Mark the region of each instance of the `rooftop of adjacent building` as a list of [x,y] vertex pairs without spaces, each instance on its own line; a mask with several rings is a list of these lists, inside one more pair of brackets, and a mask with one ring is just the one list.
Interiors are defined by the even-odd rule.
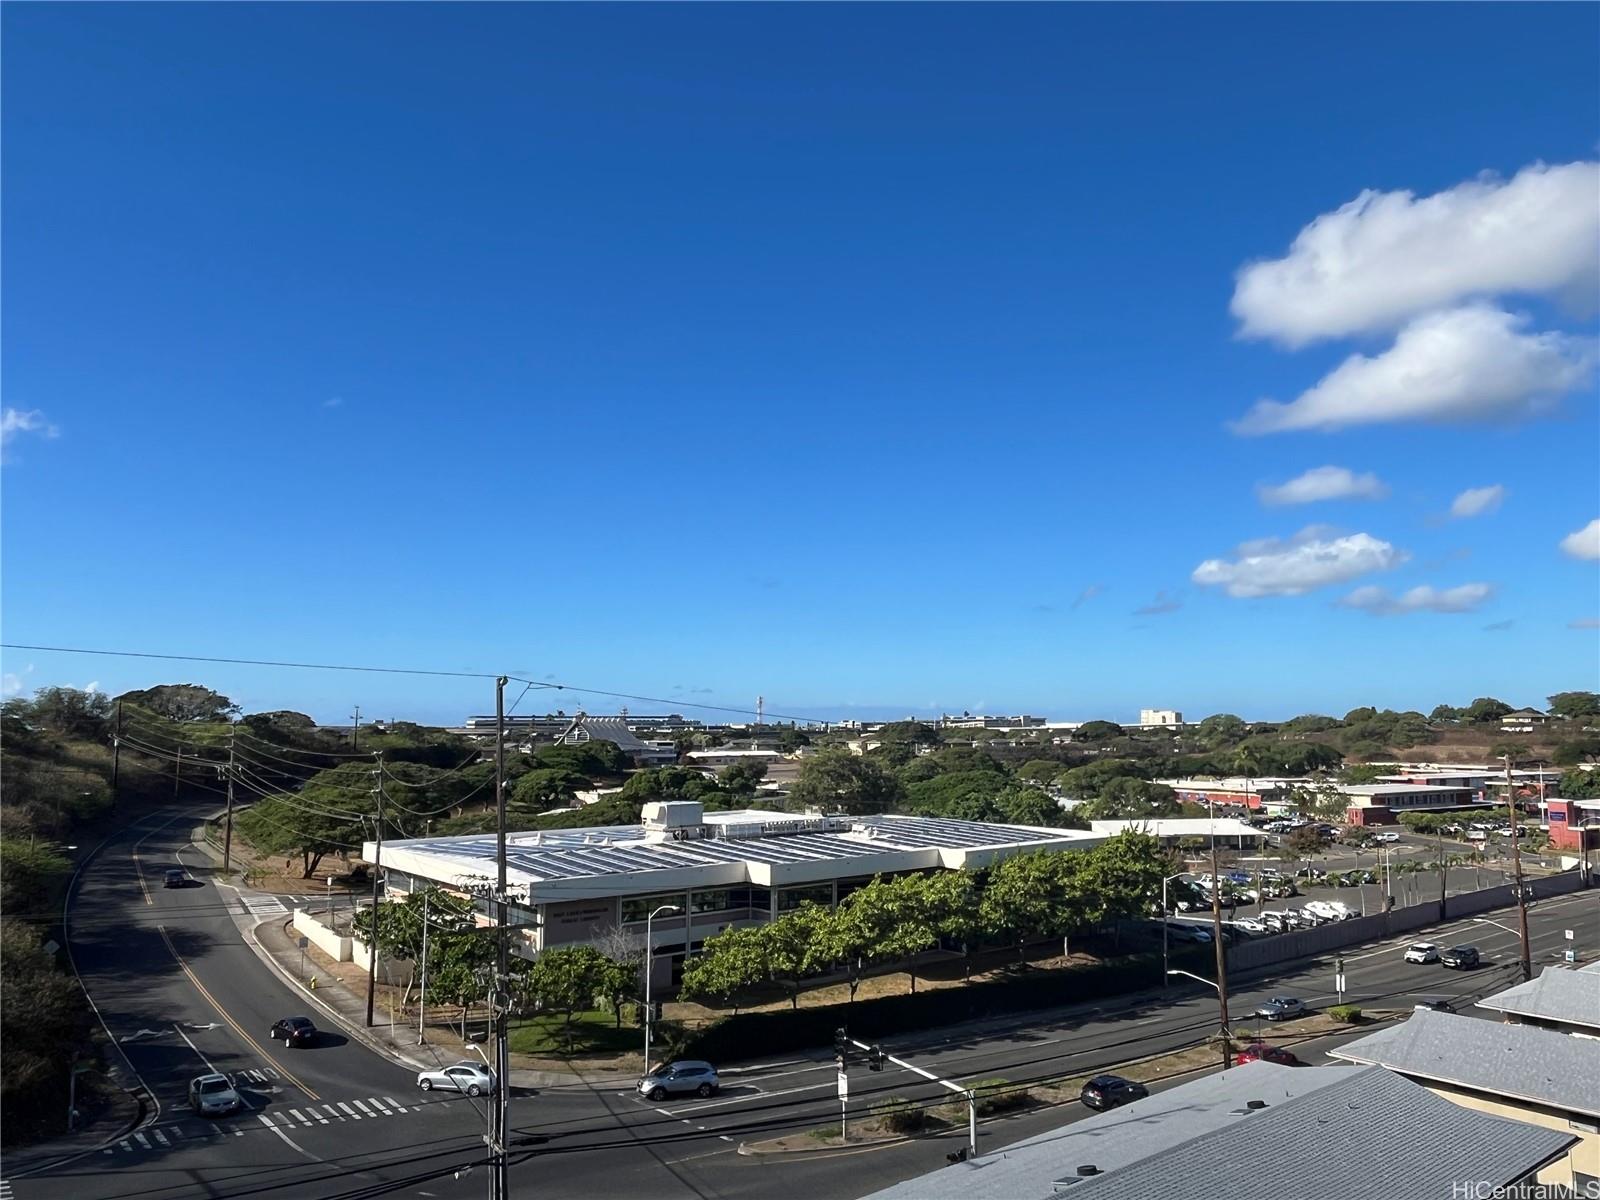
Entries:
[[1596,963],[1582,970],[1549,964],[1535,978],[1479,1000],[1477,1006],[1514,1017],[1575,1025],[1600,1031],[1600,980],[1596,980]]

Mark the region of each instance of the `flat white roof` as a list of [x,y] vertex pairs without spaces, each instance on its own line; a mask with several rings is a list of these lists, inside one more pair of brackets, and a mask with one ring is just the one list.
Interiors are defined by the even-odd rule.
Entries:
[[1303,777],[1253,777],[1233,776],[1235,777],[1162,779],[1154,781],[1181,791],[1210,791],[1215,792],[1248,790],[1254,792],[1267,788],[1276,788],[1290,786],[1310,786],[1313,780]]
[[[926,817],[887,815],[825,819],[781,812],[741,810],[703,814],[706,836],[674,837],[684,830],[648,830],[640,825],[521,832],[507,835],[507,885],[528,890],[530,904],[751,884],[775,888],[927,868],[975,869],[1024,850],[1090,848],[1105,839],[1097,833]],[[380,857],[375,842],[365,842],[362,855],[368,862],[457,888],[495,875],[496,838],[491,833],[385,842]]]
[[1391,794],[1426,794],[1457,793],[1476,790],[1467,785],[1448,785],[1389,783],[1341,786],[1338,790],[1344,795],[1365,796],[1372,797]]

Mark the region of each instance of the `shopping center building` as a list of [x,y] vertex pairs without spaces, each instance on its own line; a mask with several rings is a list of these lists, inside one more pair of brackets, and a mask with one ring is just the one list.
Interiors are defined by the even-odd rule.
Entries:
[[[878,875],[981,868],[1012,855],[1029,851],[1088,849],[1107,839],[1082,831],[900,815],[850,816],[799,815],[755,810],[705,813],[697,802],[647,804],[639,825],[512,833],[507,837],[507,878],[514,951],[526,958],[557,945],[592,944],[621,928],[644,944],[647,916],[660,912],[648,925],[657,981],[677,976],[685,956],[698,952],[706,939],[729,927],[765,923],[806,902],[835,905]],[[482,924],[491,924],[489,902],[481,898],[496,876],[496,839],[492,833],[386,842],[365,844],[362,857],[383,869],[387,894],[393,899],[429,885],[476,897]]]

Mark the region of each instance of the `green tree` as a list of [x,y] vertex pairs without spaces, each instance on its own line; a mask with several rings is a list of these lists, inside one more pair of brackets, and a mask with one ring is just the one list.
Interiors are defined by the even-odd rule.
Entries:
[[1584,734],[1557,744],[1551,759],[1556,765],[1567,766],[1574,766],[1600,757],[1600,735]]
[[171,684],[127,692],[116,698],[125,704],[131,704],[172,721],[186,723],[216,723],[230,721],[240,713],[240,707],[224,695],[198,684]]
[[1076,924],[1079,911],[1073,889],[1068,886],[1068,854],[1040,852],[1013,856],[995,865],[989,872],[980,902],[979,913],[985,935],[1016,945],[1020,961],[1024,961],[1027,941],[1041,937],[1064,935]]
[[915,747],[927,746],[932,747],[940,744],[941,736],[937,729],[924,723],[913,720],[886,723],[876,736],[881,743],[903,743]]
[[41,726],[62,736],[98,740],[106,735],[112,711],[112,701],[105,694],[64,687],[46,687],[38,690],[27,704],[28,717],[35,726]]
[[518,779],[511,791],[509,802],[512,806],[537,812],[570,805],[575,798],[577,791],[588,788],[589,782],[585,776],[566,769],[544,767],[528,771]]
[[803,978],[831,965],[827,927],[832,917],[830,909],[811,903],[805,904],[761,928],[769,978],[783,986],[788,993],[793,1009],[798,1010],[798,995]]
[[1439,704],[1430,713],[1431,720],[1443,723],[1453,723],[1462,719],[1464,714],[1462,709],[1446,704]]
[[55,968],[54,958],[41,948],[38,933],[24,921],[0,921],[0,1055],[6,1066],[0,1077],[0,1101],[6,1113],[8,1141],[22,1132],[59,1133],[68,1098],[68,1074],[75,1059],[86,1049],[91,1017],[81,989],[75,980]]
[[1498,699],[1490,697],[1481,697],[1474,700],[1466,709],[1462,715],[1465,720],[1475,723],[1497,723],[1505,716],[1515,711],[1512,706]]
[[1292,831],[1282,838],[1279,847],[1279,857],[1297,866],[1302,863],[1308,863],[1315,856],[1322,854],[1325,850],[1325,845],[1320,834],[1314,827],[1306,826]]
[[1560,797],[1571,799],[1600,799],[1600,770],[1588,771],[1576,768],[1562,772],[1559,788]]
[[1046,793],[1037,788],[1012,786],[1007,788],[994,798],[993,804],[998,811],[1000,819],[1006,823],[1038,827],[1058,827],[1062,825],[1064,813],[1058,802]]
[[0,911],[9,916],[37,913],[54,908],[60,892],[72,870],[72,863],[57,852],[53,846],[13,837],[0,837]]
[[1101,720],[1094,720],[1085,723],[1075,730],[1072,735],[1074,741],[1082,743],[1100,743],[1124,736],[1124,730],[1119,724]]
[[757,791],[760,784],[767,776],[768,770],[766,762],[757,760],[731,764],[720,773],[718,780],[723,790],[739,795],[752,795]]
[[541,1009],[561,1013],[568,1054],[572,1052],[572,1023],[576,1013],[590,1009],[606,988],[614,965],[593,947],[580,945],[550,948],[540,953],[527,973],[526,984],[527,992]]
[[796,808],[815,808],[855,815],[886,812],[896,807],[903,795],[899,781],[875,763],[842,750],[823,750],[806,760],[790,793],[791,803]]
[[685,999],[707,1001],[719,1004],[732,1003],[734,1012],[738,1011],[740,997],[770,978],[767,957],[767,943],[763,926],[731,927],[705,940],[702,953],[693,957],[685,964],[680,991]]
[[943,871],[926,879],[924,883],[924,902],[938,936],[958,943],[962,948],[964,959],[964,976],[970,979],[972,959],[981,935],[980,905],[977,881],[972,872],[962,871]]
[[1096,925],[1123,918],[1145,915],[1159,899],[1162,879],[1175,871],[1171,856],[1164,852],[1158,839],[1151,835],[1131,830],[1114,837],[1078,856],[1080,869],[1074,886],[1079,902],[1079,919],[1085,923]]
[[1589,691],[1556,692],[1548,697],[1549,709],[1552,715],[1569,720],[1577,720],[1600,717],[1600,693]]
[[[402,900],[380,900],[378,907],[378,952],[381,957],[403,962],[420,962],[424,943],[424,918],[426,914],[427,940],[430,971],[429,988],[433,995],[435,963],[472,960],[475,952],[463,946],[468,942],[481,946],[492,945],[476,930],[475,909],[470,900],[436,887],[426,887],[407,894]],[[373,913],[371,907],[362,907],[352,917],[352,934],[366,945],[372,942]],[[419,980],[418,973],[413,971],[402,1001],[408,1004]]]

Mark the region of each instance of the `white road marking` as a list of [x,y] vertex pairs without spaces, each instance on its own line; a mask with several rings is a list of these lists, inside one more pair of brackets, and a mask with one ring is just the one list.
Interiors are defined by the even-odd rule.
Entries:
[[285,1143],[307,1158],[315,1158],[291,1139],[265,1114],[257,1114],[260,1121]]
[[171,1143],[169,1143],[167,1139],[160,1129],[151,1129],[152,1136],[165,1147],[170,1147]]
[[360,1109],[362,1113],[368,1117],[375,1117],[377,1114],[364,1103],[360,1100],[356,1098],[353,1102],[356,1107]]
[[303,1125],[308,1126],[312,1123],[310,1119],[297,1110],[291,1108],[288,1113]]
[[369,1099],[372,1105],[378,1109],[384,1116],[393,1115],[386,1105],[384,1105],[377,1097],[370,1097]]
[[403,1112],[407,1110],[406,1106],[397,1101],[391,1097],[384,1097],[384,1100],[398,1110]]
[[149,1141],[142,1132],[137,1132],[133,1135],[135,1140],[139,1143],[141,1147],[148,1149],[152,1148]]
[[337,1102],[339,1108],[341,1109],[353,1119],[358,1120],[362,1119],[360,1115],[354,1112],[346,1102]]
[[324,1104],[323,1109],[332,1116],[342,1121],[346,1118],[336,1110],[332,1105]]

